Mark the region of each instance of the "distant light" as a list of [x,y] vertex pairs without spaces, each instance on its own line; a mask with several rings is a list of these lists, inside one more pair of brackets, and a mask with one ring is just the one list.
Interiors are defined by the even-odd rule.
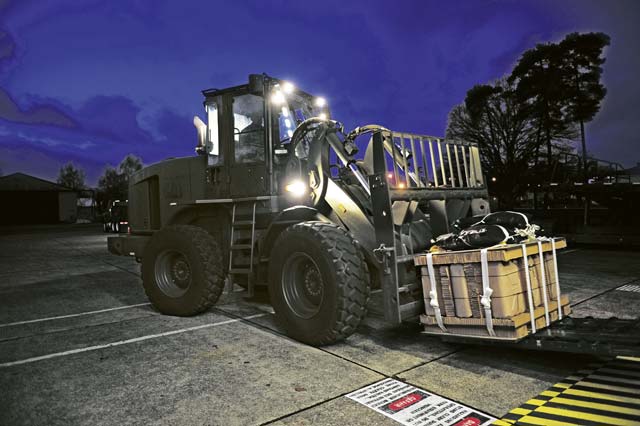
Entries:
[[285,106],[283,106],[281,110],[283,116],[285,117],[289,117],[289,109]]
[[318,107],[324,107],[326,104],[326,99],[325,99],[321,97],[317,97],[315,101],[315,105]]
[[283,91],[287,94],[288,94],[292,93],[295,89],[295,87],[292,83],[288,82],[283,82],[282,87]]
[[285,123],[285,125],[287,128],[291,128],[291,122],[288,118],[284,121]]
[[292,130],[288,130],[287,133],[290,138],[293,136],[293,132]]
[[274,104],[279,105],[285,103],[285,98],[282,92],[280,91],[275,91],[271,97],[271,100]]
[[496,182],[497,181],[496,177],[493,177],[491,178],[492,182]]
[[291,193],[296,196],[301,196],[305,194],[307,190],[307,188],[305,184],[301,181],[300,180],[296,180],[286,185],[285,188],[286,191]]
[[388,173],[387,175],[388,179],[393,179],[393,175],[392,173]]
[[398,188],[403,189],[405,188],[405,184],[403,183],[399,183],[398,186]]
[[325,113],[320,113],[318,116],[320,119],[325,120],[327,119],[327,114]]

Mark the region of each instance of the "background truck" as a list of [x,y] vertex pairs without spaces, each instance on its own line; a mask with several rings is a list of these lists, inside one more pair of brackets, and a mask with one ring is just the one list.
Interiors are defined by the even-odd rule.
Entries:
[[142,264],[143,286],[152,304],[164,314],[187,316],[205,311],[220,297],[226,279],[246,287],[251,296],[257,286],[267,285],[277,319],[291,337],[313,345],[327,344],[350,336],[365,315],[371,288],[382,292],[385,319],[394,324],[424,312],[423,296],[411,255],[429,249],[433,237],[448,232],[453,221],[466,216],[488,213],[487,193],[476,145],[426,136],[392,131],[377,125],[362,126],[346,134],[340,122],[332,120],[326,101],[295,88],[289,83],[264,75],[250,75],[248,83],[230,88],[203,90],[207,123],[194,119],[200,137],[195,156],[168,160],[146,167],[132,176],[129,191],[129,235],[108,238],[108,248],[114,254],[135,256]]
[[129,228],[128,221],[128,202],[126,201],[115,200],[110,208],[105,213],[103,217],[103,232],[123,233],[127,233]]

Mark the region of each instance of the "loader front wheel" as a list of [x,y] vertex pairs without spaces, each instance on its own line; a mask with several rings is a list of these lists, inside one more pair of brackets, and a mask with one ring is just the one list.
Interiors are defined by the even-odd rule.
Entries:
[[276,241],[271,252],[269,272],[269,293],[278,321],[291,338],[316,346],[325,345],[344,339],[353,333],[365,315],[369,294],[369,272],[363,256],[352,237],[343,229],[333,224],[321,222],[305,222],[288,227],[282,232]]
[[144,289],[151,303],[161,312],[168,315],[189,316],[204,312],[216,302],[220,295],[224,286],[224,281],[220,250],[216,240],[205,230],[196,226],[182,225],[173,225],[165,228],[155,233],[145,249],[142,261],[142,272]]

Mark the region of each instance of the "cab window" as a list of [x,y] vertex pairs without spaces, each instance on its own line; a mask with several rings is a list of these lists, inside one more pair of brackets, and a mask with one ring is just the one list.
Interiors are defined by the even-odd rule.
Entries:
[[207,117],[207,126],[206,149],[209,165],[214,165],[222,163],[222,156],[220,151],[218,123],[218,111],[216,103],[210,103],[205,106]]
[[262,97],[250,94],[233,97],[233,118],[235,163],[246,163],[261,162],[265,161],[265,138],[264,115],[264,103]]

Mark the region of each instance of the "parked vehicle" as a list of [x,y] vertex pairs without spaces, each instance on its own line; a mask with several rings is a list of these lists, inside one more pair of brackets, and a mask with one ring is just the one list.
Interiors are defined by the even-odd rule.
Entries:
[[128,202],[124,201],[116,200],[110,209],[105,213],[103,223],[103,232],[120,233],[129,233],[128,210]]

